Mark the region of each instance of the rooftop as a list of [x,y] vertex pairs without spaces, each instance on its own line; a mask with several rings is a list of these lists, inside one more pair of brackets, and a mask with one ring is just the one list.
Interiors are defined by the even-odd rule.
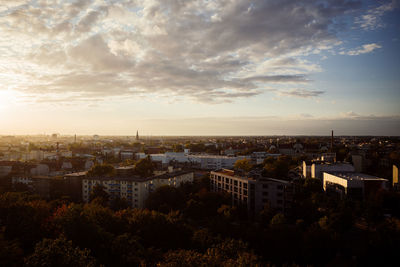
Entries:
[[347,172],[328,172],[328,173],[344,179],[349,180],[370,180],[383,181],[387,181],[387,179],[382,178],[374,176],[361,173]]
[[88,180],[113,180],[130,181],[143,182],[152,180],[157,179],[168,179],[177,176],[179,176],[193,172],[191,171],[179,170],[181,171],[176,171],[174,172],[151,176],[147,177],[133,176],[118,176],[118,175],[110,177],[91,177],[85,178]]

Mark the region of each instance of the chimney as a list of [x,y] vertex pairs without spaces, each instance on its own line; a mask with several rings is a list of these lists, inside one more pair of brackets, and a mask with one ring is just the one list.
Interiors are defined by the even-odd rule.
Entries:
[[331,152],[333,152],[333,146],[334,136],[333,138],[334,134],[333,129],[331,132]]

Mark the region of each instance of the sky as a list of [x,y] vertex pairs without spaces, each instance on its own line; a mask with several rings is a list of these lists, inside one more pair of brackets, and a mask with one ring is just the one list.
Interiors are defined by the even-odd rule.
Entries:
[[329,135],[332,129],[339,135],[400,135],[400,1],[298,0],[294,1],[240,0],[110,0],[48,1],[0,0],[0,134],[74,134],[135,135],[137,130],[143,135]]

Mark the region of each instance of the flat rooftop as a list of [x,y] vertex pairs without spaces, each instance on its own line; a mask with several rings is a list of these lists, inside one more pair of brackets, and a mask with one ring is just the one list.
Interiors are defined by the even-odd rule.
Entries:
[[347,172],[326,172],[328,173],[344,179],[349,180],[370,180],[383,181],[387,181],[387,179],[382,178],[375,176],[370,175],[361,173]]
[[172,173],[167,173],[159,175],[155,175],[147,177],[133,176],[117,176],[119,175],[108,177],[96,177],[98,176],[92,177],[87,177],[83,179],[90,180],[100,180],[107,181],[111,180],[120,181],[129,181],[142,182],[149,181],[157,179],[167,179],[175,177],[190,173],[194,172],[193,171],[179,170],[181,171],[170,172]]

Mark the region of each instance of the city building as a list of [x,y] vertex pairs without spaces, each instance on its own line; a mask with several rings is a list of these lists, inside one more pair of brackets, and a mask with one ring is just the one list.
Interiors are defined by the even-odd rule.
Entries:
[[[194,167],[207,170],[216,170],[225,168],[229,169],[233,167],[237,160],[248,158],[246,156],[242,156],[232,157],[216,155],[198,154],[190,154],[183,152],[167,152],[163,154],[150,154],[151,160],[155,162],[161,162],[165,166],[170,165],[171,162],[185,163]],[[141,159],[148,156],[144,153],[136,153],[136,158]]]
[[333,163],[322,161],[318,161],[310,162],[308,165],[307,162],[303,161],[303,165],[302,167],[303,173],[303,177],[306,178],[317,178],[322,180],[324,171],[325,172],[354,172],[355,170],[354,166],[348,163]]
[[163,174],[144,178],[136,176],[129,176],[99,177],[85,177],[82,181],[82,196],[84,202],[89,202],[91,193],[96,185],[101,185],[110,196],[110,198],[123,198],[130,202],[133,208],[145,208],[145,202],[149,194],[159,187],[165,185],[177,187],[183,183],[189,182],[193,182],[194,174],[192,171],[174,171],[172,172],[167,172]]
[[259,212],[267,205],[281,212],[286,212],[290,207],[292,196],[292,184],[287,181],[276,179],[262,177],[254,175],[255,177],[243,175],[232,170],[224,169],[217,171],[212,171],[210,175],[211,191],[218,192],[224,191],[232,195],[232,205],[245,205],[250,213],[255,214]]
[[380,189],[388,189],[388,180],[374,176],[369,175],[360,173],[350,172],[323,172],[323,187],[326,192],[332,194],[337,194],[341,199],[345,196],[355,199],[361,200],[366,198],[370,194],[375,192]]
[[64,191],[64,183],[63,179],[58,177],[42,176],[14,176],[11,180],[13,185],[15,186],[18,184],[24,184],[32,192],[39,195],[44,198],[55,198],[60,197],[65,195],[63,189]]

